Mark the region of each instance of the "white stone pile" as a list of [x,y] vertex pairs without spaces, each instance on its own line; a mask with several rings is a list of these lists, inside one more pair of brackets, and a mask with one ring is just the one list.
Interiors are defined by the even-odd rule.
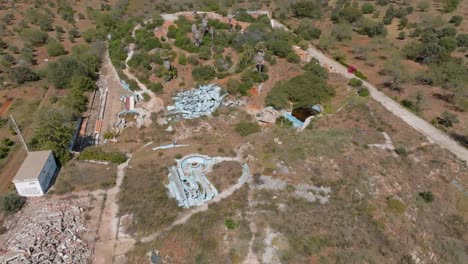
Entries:
[[169,114],[178,115],[184,119],[193,119],[198,118],[202,116],[210,115],[221,105],[224,98],[228,94],[222,94],[222,89],[218,86],[214,84],[204,85],[198,88],[180,92],[174,97],[174,104],[167,107]]
[[[50,203],[46,202],[47,204],[22,216],[13,219],[5,226],[9,228],[7,233],[1,236],[2,243],[0,245],[0,263],[14,264],[33,263],[88,263],[92,257],[92,252],[88,244],[80,238],[85,229],[83,216],[84,210],[80,207],[67,202],[61,203]],[[17,213],[21,215],[23,212]]]

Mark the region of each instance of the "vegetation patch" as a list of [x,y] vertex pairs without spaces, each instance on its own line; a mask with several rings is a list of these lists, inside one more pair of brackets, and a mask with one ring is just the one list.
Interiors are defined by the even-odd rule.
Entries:
[[124,153],[116,152],[104,152],[101,148],[97,147],[88,147],[78,156],[78,160],[87,160],[108,161],[115,164],[117,164],[124,163],[127,159],[126,155]]

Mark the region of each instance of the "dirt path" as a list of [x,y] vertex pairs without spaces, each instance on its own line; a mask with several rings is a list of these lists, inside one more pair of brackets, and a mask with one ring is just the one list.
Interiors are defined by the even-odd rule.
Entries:
[[100,223],[98,230],[98,241],[95,246],[95,256],[94,263],[109,263],[113,263],[114,255],[120,253],[115,251],[118,243],[123,243],[130,244],[130,249],[133,244],[130,238],[128,241],[122,241],[118,240],[117,235],[119,220],[118,213],[117,196],[120,190],[120,187],[124,177],[126,169],[131,159],[131,155],[126,162],[117,166],[117,172],[116,185],[106,192],[106,197]]
[[[122,183],[125,176],[125,172],[134,153],[128,155],[129,156],[126,162],[121,164],[117,168],[117,172],[116,185],[112,188],[107,190],[103,209],[101,214],[101,218],[97,232],[98,236],[98,240],[95,245],[94,249],[95,253],[95,258],[93,262],[97,264],[117,263],[116,257],[123,256],[133,247],[135,240],[130,237],[119,237],[118,234],[120,222],[120,216],[118,215],[119,209],[117,202],[119,198],[117,198]],[[134,152],[137,152],[153,143],[154,142],[149,142]]]
[[[128,63],[132,58],[134,53],[135,45],[134,43],[129,44],[129,45],[129,51],[126,58],[125,63],[126,67],[123,69],[123,73],[130,79],[136,81],[141,91],[137,91],[134,93],[139,94],[147,93],[150,97],[150,101],[142,103],[142,105],[147,111],[152,112],[164,111],[164,103],[161,99],[156,96],[154,92],[150,90],[142,83],[139,80],[134,74],[130,72],[129,68]],[[132,31],[132,35],[135,39],[135,32],[142,27],[141,24],[137,24]],[[149,113],[142,113],[148,115],[149,117]]]
[[[460,159],[468,162],[468,150],[460,145],[458,143],[443,132],[434,127],[421,118],[412,113],[383,93],[379,91],[376,87],[369,83],[364,81],[363,85],[369,89],[372,98],[383,105],[388,110],[397,116],[409,125],[425,136],[429,141],[438,145],[448,150]],[[342,65],[326,56],[315,48],[312,47],[307,50],[311,55],[319,60],[323,64],[332,68],[332,71],[336,72],[349,79],[356,77],[352,74],[348,73],[346,68]]]
[[[103,122],[102,127],[101,134],[102,136],[105,132],[112,131],[114,126],[118,120],[118,113],[123,110],[122,101],[121,103],[120,97],[129,94],[128,92],[123,89],[120,85],[119,78],[117,72],[114,67],[109,57],[108,51],[107,50],[102,63],[100,74],[100,81],[105,89],[99,92],[103,98],[107,92],[107,98],[104,105],[99,106],[104,108],[104,113],[102,117]],[[96,111],[100,112],[101,108]],[[94,127],[94,123],[90,125]],[[98,113],[98,119],[100,118]]]

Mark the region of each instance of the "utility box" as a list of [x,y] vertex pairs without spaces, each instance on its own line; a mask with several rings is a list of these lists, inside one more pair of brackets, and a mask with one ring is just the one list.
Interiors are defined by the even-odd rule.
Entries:
[[51,180],[55,173],[57,166],[55,159],[51,150],[47,150],[45,151],[40,151],[30,152],[19,169],[13,181],[19,195],[26,197],[34,197],[43,196],[46,192]]

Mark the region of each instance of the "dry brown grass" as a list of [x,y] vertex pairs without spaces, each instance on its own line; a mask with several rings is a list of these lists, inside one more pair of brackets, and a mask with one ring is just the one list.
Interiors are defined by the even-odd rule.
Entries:
[[241,165],[237,162],[233,161],[226,161],[217,164],[213,166],[213,170],[206,175],[210,181],[220,192],[226,189],[230,186],[235,184],[241,175],[242,173],[242,169]]
[[96,164],[87,162],[83,162],[74,160],[66,164],[61,170],[56,180],[53,190],[56,193],[61,194],[73,191],[105,189],[115,186],[116,172],[117,174],[116,165],[111,164],[107,165],[103,164]]

